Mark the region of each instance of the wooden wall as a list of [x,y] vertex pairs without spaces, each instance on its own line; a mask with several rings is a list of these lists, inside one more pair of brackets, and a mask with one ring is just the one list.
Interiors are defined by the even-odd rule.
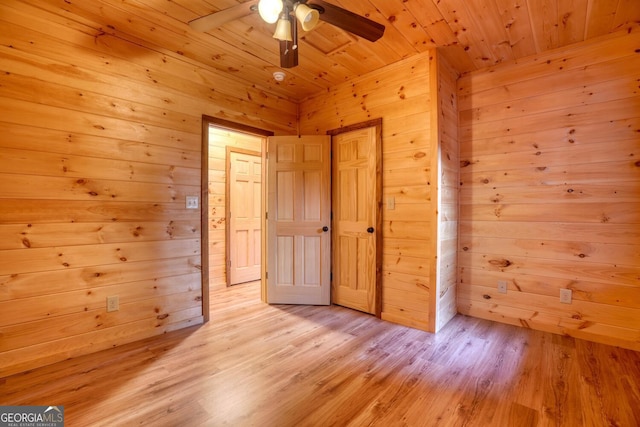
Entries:
[[[382,319],[426,330],[435,330],[435,324],[431,318],[435,301],[431,297],[438,292],[434,283],[436,247],[433,233],[437,220],[432,204],[432,192],[435,186],[432,180],[432,167],[437,168],[438,162],[432,159],[433,147],[431,129],[432,109],[437,107],[431,100],[431,67],[429,54],[423,54],[373,72],[302,102],[300,106],[300,133],[305,134],[323,134],[330,130],[382,117],[383,185],[383,250]],[[395,198],[395,210],[387,209],[386,200],[390,197]],[[447,112],[456,122],[452,109]]]
[[[202,322],[200,212],[185,210],[185,196],[201,194],[201,121],[204,114],[283,134],[296,133],[297,105],[253,83],[241,81],[209,64],[195,62],[206,35],[188,32],[158,11],[150,10],[132,20],[133,1],[3,0],[0,6],[0,337],[0,376]],[[458,309],[466,314],[640,349],[640,108],[638,80],[640,38],[636,27],[631,32],[470,74],[459,81],[460,200]],[[341,85],[301,103],[299,129],[302,134],[324,134],[327,130],[383,117],[383,197],[395,197],[395,210],[384,209],[383,319],[434,331],[453,313],[452,258],[456,220],[454,180],[456,153],[452,114],[456,100],[451,91],[454,72],[445,64],[432,62],[427,52]],[[559,288],[573,289],[573,305],[558,304]],[[106,296],[119,295],[120,311],[106,314]],[[498,279],[509,282],[507,295],[495,292]],[[174,40],[177,33],[185,43],[179,46]],[[435,87],[434,69],[442,76]]]
[[209,180],[208,184],[209,198],[208,226],[209,230],[209,258],[210,280],[210,290],[227,286],[226,249],[226,233],[227,229],[226,206],[227,197],[226,192],[227,175],[226,177],[227,147],[262,152],[263,141],[262,137],[239,133],[216,128],[211,128],[209,132]]
[[457,255],[459,199],[459,155],[457,90],[456,83],[459,75],[442,55],[434,55],[430,58],[431,92],[431,149],[430,156],[432,160],[431,179],[432,196],[431,201],[431,214],[434,219],[431,229],[432,236],[431,245],[432,260],[431,271],[432,282],[435,290],[431,299],[430,323],[434,332],[438,331],[457,314]]
[[[460,265],[459,310],[465,314],[640,350],[640,88],[640,32],[635,28],[629,34],[625,32],[561,50],[502,65],[461,78],[458,83],[461,156],[461,198],[459,260]],[[573,290],[573,303],[569,305],[559,303],[559,291],[564,288]],[[497,281],[508,282],[508,292],[504,295],[497,292]]]
[[[0,7],[0,230],[0,376],[202,322],[200,210],[185,210],[185,196],[201,193],[201,121],[204,114],[289,134],[295,131],[296,105],[250,84],[192,61],[185,54],[161,48],[162,38],[172,37],[170,31],[162,28],[163,18],[158,15],[156,28],[145,27],[150,36],[133,37],[127,36],[129,15],[105,0],[99,8],[96,2],[66,2],[50,0],[5,0]],[[106,313],[106,296],[119,295],[120,311]]]

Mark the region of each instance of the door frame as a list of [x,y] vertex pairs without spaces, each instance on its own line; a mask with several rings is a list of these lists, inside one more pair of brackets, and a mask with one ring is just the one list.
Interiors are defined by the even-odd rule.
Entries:
[[[375,267],[375,290],[376,294],[374,311],[376,317],[381,318],[382,310],[382,282],[383,226],[383,211],[382,160],[382,118],[379,118],[327,131],[326,134],[332,137],[331,143],[333,147],[333,136],[349,132],[366,128],[375,128],[376,148],[375,146],[376,160],[376,192],[378,195],[378,201],[376,209],[375,229],[380,231],[375,233],[376,242]],[[334,245],[337,240],[335,235],[333,235],[335,228],[332,223],[332,245]],[[331,187],[332,199],[336,190],[335,187],[336,183],[332,181]],[[332,246],[332,267],[333,265],[333,256],[335,252]]]
[[[209,287],[210,274],[209,257],[208,208],[209,200],[208,193],[209,171],[209,127],[211,126],[235,132],[249,134],[264,137],[274,136],[274,132],[206,115],[202,115],[201,140],[201,169],[200,210],[201,216],[200,220],[201,250],[201,272],[202,312],[204,324],[210,320],[210,304]],[[263,163],[265,148],[263,145],[262,150]]]
[[[228,146],[226,147],[225,168],[225,218],[228,220],[225,229],[225,255],[226,277],[226,283],[227,287],[231,286],[231,274],[230,270],[231,248],[231,237],[230,216],[231,211],[230,200],[230,196],[231,182],[229,178],[231,166],[231,153],[244,154],[262,158],[262,152],[246,149]],[[261,194],[261,211],[263,211],[264,203],[263,201],[264,187],[262,187]],[[264,163],[261,168],[261,175],[264,180]],[[262,182],[260,186],[264,186],[264,182]],[[264,261],[261,256],[261,263]],[[261,231],[261,237],[263,234]]]

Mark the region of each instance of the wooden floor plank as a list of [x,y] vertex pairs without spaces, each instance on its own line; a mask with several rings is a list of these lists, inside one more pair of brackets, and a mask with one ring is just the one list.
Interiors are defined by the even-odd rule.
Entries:
[[0,379],[0,405],[62,405],[68,426],[185,426],[576,426],[640,426],[640,353],[633,351],[458,315],[437,335],[389,323],[359,312],[336,306],[269,306],[260,301],[259,283],[213,290],[211,320],[208,324],[174,332]]

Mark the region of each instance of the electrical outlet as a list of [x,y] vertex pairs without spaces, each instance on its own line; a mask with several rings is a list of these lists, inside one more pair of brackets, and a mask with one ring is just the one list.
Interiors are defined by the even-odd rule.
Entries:
[[572,300],[572,290],[570,289],[560,289],[560,302],[566,304],[571,304]]
[[186,196],[186,209],[198,209],[198,196]]
[[508,282],[506,281],[501,280],[499,281],[498,282],[498,292],[501,293],[506,294],[507,292]]
[[107,297],[107,312],[111,312],[118,311],[119,309],[119,296],[115,295],[117,296],[111,296]]

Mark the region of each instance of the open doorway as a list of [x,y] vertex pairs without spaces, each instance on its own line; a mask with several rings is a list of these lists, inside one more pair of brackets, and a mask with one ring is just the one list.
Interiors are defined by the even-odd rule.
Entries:
[[[209,293],[231,285],[238,277],[231,277],[229,266],[233,263],[254,263],[248,256],[234,260],[233,254],[243,253],[243,249],[228,246],[234,241],[239,245],[246,245],[251,239],[239,241],[230,238],[230,223],[228,215],[233,203],[242,206],[242,198],[249,196],[248,186],[241,187],[230,185],[230,169],[231,161],[240,159],[245,155],[253,156],[259,161],[251,166],[254,173],[256,165],[262,164],[267,136],[272,136],[271,132],[205,116],[203,120],[202,173],[202,230],[203,242],[202,246],[203,310],[205,317],[209,310]],[[252,237],[258,236],[257,248],[258,268],[259,273],[261,235],[259,222],[257,234],[253,225],[249,226],[241,221],[235,221],[233,225],[240,229],[247,227],[238,234],[245,234],[251,228]],[[252,214],[263,212],[263,191],[260,189],[252,202],[258,203],[251,210]],[[238,283],[254,280],[252,276],[241,276]],[[253,179],[250,186],[263,185]],[[255,278],[260,282],[260,274]],[[245,164],[239,167],[249,167]]]
[[[208,190],[209,196],[208,210],[210,287],[216,288],[260,279],[260,215],[257,222],[251,218],[262,209],[262,192],[261,187],[257,192],[246,186],[255,184],[256,178],[254,170],[246,170],[261,165],[263,137],[221,128],[211,125],[208,130],[209,138],[209,170]],[[237,211],[249,205],[257,205],[248,210]],[[250,271],[254,270],[257,263],[257,273],[254,278]],[[261,185],[261,180],[259,176],[256,184]],[[231,170],[235,168],[242,168],[242,171]],[[255,243],[255,234],[256,228],[258,236]],[[257,260],[254,249],[257,245]],[[257,161],[249,161],[253,156]],[[246,197],[250,199],[241,200]]]

